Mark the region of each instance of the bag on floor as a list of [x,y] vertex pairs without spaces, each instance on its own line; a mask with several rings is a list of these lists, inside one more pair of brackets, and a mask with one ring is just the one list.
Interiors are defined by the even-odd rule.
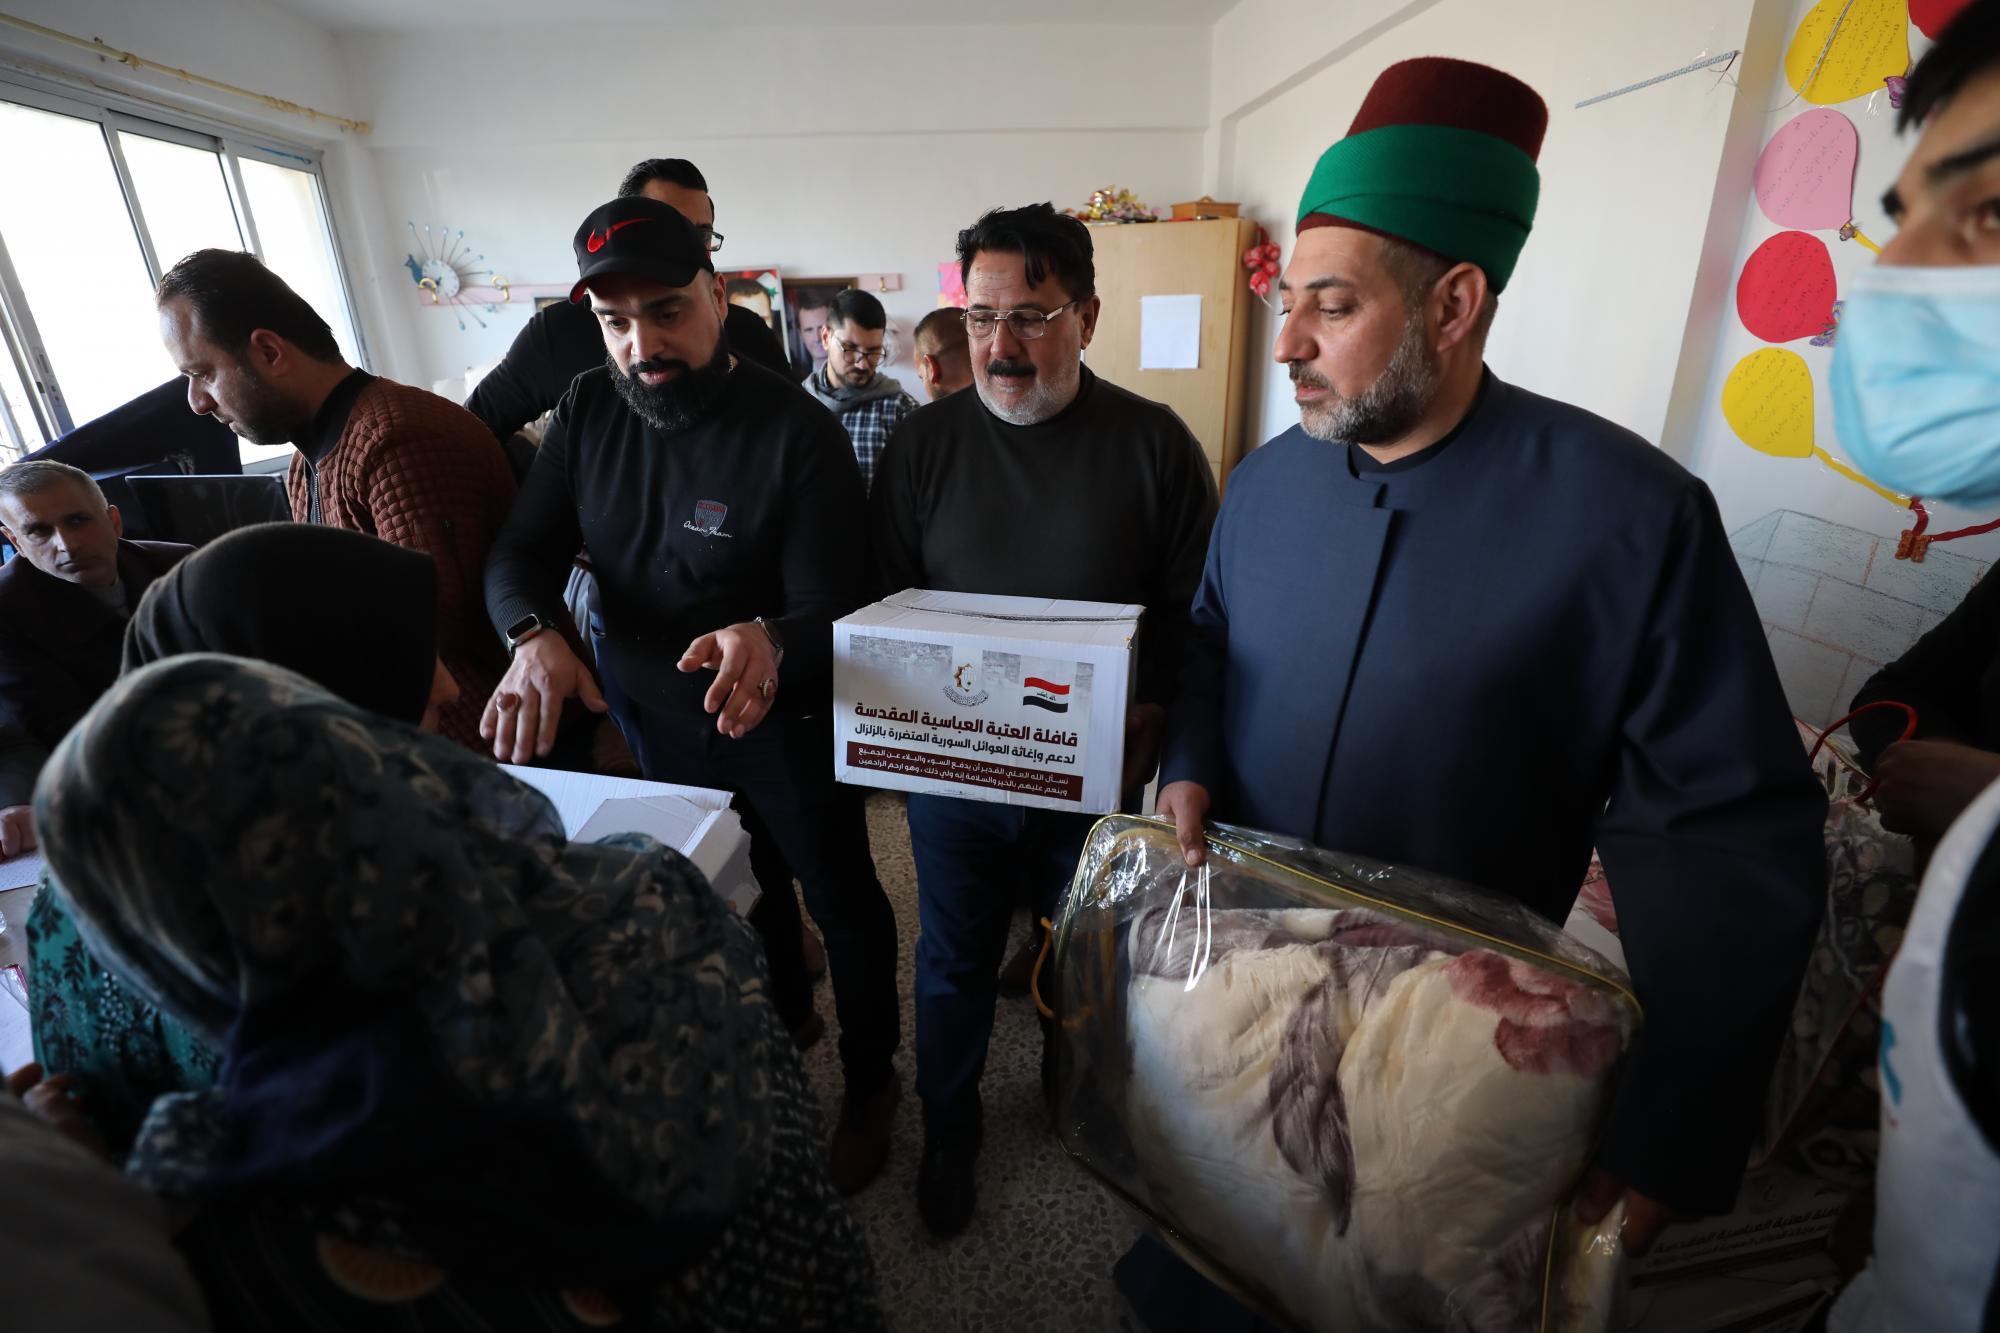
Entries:
[[1525,1329],[1553,1333],[1597,1333],[1607,1327],[1617,1274],[1616,1218],[1584,1228],[1566,1206],[1595,1149],[1617,1067],[1640,1026],[1639,1006],[1618,971],[1519,904],[1437,877],[1222,825],[1211,829],[1205,869],[1186,868],[1169,823],[1117,815],[1097,823],[1057,925],[1055,1007],[1061,1031],[1056,1100],[1065,1148],[1153,1219],[1188,1261],[1279,1324],[1309,1330]]

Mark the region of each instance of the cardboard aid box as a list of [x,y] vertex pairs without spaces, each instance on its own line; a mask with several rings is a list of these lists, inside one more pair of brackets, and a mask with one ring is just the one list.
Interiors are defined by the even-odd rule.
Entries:
[[502,765],[509,774],[544,793],[556,808],[570,842],[588,843],[619,833],[641,833],[686,855],[737,914],[746,915],[756,904],[760,892],[749,865],[749,839],[731,805],[729,792],[572,772]]
[[1134,657],[1142,606],[930,591],[910,589],[862,609],[834,623],[835,772],[838,780],[860,785],[1083,813],[1110,813],[1119,803],[1126,713],[1134,683]]

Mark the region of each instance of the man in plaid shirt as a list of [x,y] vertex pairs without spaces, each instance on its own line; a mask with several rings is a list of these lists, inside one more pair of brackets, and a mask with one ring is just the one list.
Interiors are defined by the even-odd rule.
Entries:
[[848,432],[865,482],[871,487],[878,457],[898,424],[919,405],[894,379],[877,371],[885,356],[886,314],[879,300],[864,291],[849,289],[837,294],[820,334],[828,359],[804,381],[808,390],[837,417]]

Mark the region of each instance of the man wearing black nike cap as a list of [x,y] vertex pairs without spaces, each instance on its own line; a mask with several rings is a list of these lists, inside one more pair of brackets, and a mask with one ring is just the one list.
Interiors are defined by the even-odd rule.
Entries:
[[[602,331],[608,364],[579,375],[562,398],[511,516],[491,549],[485,584],[488,609],[514,656],[481,726],[500,760],[520,763],[551,750],[565,699],[612,712],[648,779],[732,790],[752,839],[782,852],[823,935],[831,971],[848,1097],[831,1146],[831,1177],[844,1192],[866,1185],[884,1161],[899,1090],[891,1060],[898,1041],[894,915],[873,869],[859,793],[831,780],[831,622],[867,600],[866,502],[858,466],[839,422],[777,374],[732,356],[722,333],[725,293],[697,229],[669,205],[644,197],[622,197],[593,211],[574,236],[579,275],[571,301],[588,301]],[[772,964],[773,1001],[796,1032],[812,1018],[798,940],[802,928],[788,883],[767,883],[756,921]],[[592,550],[600,596],[590,631],[607,675],[603,696],[560,631],[563,580],[575,551]]]

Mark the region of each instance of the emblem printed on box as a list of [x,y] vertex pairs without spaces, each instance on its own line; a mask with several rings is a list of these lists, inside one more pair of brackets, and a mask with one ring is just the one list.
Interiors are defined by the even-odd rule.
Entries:
[[953,702],[965,707],[975,707],[985,702],[990,694],[979,686],[978,667],[969,662],[955,666],[951,681],[943,687],[943,694]]

